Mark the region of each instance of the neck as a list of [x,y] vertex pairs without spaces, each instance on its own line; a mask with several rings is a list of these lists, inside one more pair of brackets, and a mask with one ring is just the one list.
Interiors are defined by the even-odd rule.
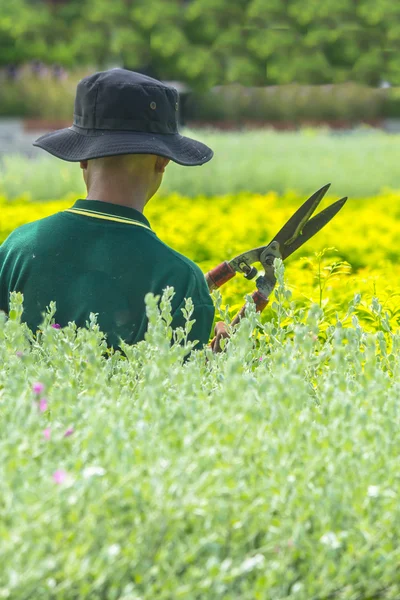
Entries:
[[114,182],[111,180],[107,182],[96,182],[92,185],[91,185],[86,198],[88,200],[96,200],[129,207],[137,210],[142,213],[148,200],[148,191],[147,186],[140,185],[132,185],[132,183],[128,186],[118,185],[114,185]]

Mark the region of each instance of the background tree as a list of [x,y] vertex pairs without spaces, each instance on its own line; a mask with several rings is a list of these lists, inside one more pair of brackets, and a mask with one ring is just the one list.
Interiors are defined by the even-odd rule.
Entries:
[[104,68],[114,64],[145,71],[162,79],[179,79],[199,88],[232,82],[258,86],[293,82],[306,83],[323,83],[353,81],[376,85],[384,79],[400,85],[400,4],[391,0],[251,0],[63,0],[0,0],[0,64],[20,64],[31,58],[61,64],[67,67],[93,65]]

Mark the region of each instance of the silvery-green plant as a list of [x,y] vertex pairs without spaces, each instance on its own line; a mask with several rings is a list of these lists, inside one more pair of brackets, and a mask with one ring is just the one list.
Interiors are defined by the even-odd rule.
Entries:
[[[297,598],[397,598],[400,594],[398,573],[400,506],[398,499],[398,460],[399,334],[391,329],[364,330],[356,315],[361,298],[356,296],[345,310],[327,323],[324,309],[315,303],[298,312],[285,286],[282,262],[276,261],[277,282],[270,321],[263,323],[249,297],[246,312],[221,354],[214,355],[209,348],[196,351],[188,340],[193,306],[189,300],[185,308],[186,326],[175,332],[171,330],[171,288],[160,298],[146,296],[149,327],[144,342],[110,351],[93,315],[82,330],[72,323],[60,330],[55,322],[56,306],[51,303],[39,331],[33,333],[22,323],[23,297],[13,294],[9,319],[0,317],[0,381],[1,441],[0,598],[53,600],[104,599],[127,600]],[[380,324],[386,320],[377,300],[370,309]]]

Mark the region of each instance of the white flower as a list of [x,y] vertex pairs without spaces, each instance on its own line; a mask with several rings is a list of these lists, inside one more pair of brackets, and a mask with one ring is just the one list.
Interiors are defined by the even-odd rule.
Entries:
[[83,477],[86,479],[90,478],[93,476],[103,476],[105,473],[105,469],[101,467],[97,466],[89,466],[91,467],[86,467],[83,471]]
[[249,572],[256,568],[260,567],[263,565],[265,561],[265,557],[261,554],[257,554],[252,557],[245,559],[241,565],[240,566],[240,572],[242,573]]
[[110,557],[112,557],[117,556],[120,552],[121,548],[119,544],[113,544],[108,548],[107,552]]
[[320,538],[320,542],[327,546],[331,547],[332,549],[336,549],[340,547],[340,545],[341,545],[339,540],[334,532],[327,532]]
[[379,495],[380,490],[379,486],[373,485],[372,485],[368,487],[367,495],[370,497],[378,497]]

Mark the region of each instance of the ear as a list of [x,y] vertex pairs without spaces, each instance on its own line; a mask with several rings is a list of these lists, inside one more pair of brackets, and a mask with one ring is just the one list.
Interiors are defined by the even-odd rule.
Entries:
[[157,173],[164,173],[166,167],[170,161],[171,160],[161,156],[157,156],[156,162],[155,165],[155,169]]

